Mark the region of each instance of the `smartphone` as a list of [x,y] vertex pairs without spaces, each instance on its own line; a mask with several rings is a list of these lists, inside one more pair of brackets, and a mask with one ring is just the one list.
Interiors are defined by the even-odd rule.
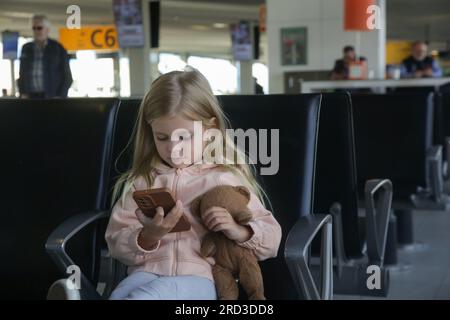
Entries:
[[[162,207],[164,211],[164,217],[168,214],[172,208],[176,206],[175,200],[169,188],[154,188],[156,189],[138,190],[133,193],[133,198],[143,213],[148,217],[153,218],[156,213],[156,207]],[[170,232],[177,232],[186,231],[190,230],[191,226],[189,222],[183,214],[178,222]]]

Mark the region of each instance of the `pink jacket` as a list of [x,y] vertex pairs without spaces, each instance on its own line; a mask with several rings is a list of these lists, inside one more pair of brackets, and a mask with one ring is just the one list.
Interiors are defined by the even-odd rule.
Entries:
[[[210,231],[205,228],[199,217],[192,214],[190,208],[192,200],[201,195],[212,187],[219,185],[244,185],[238,177],[216,165],[195,165],[182,169],[175,169],[162,164],[152,171],[155,178],[152,188],[166,187],[172,190],[175,198],[182,201],[185,216],[190,222],[192,226],[189,231],[166,234],[157,244],[154,249],[147,251],[140,247],[137,242],[137,237],[142,227],[135,214],[137,206],[132,197],[133,188],[126,196],[124,201],[119,200],[113,209],[106,232],[106,239],[111,256],[127,265],[129,274],[139,271],[144,271],[166,276],[185,275],[195,275],[213,279],[211,267],[214,263],[214,258],[205,258],[200,255],[201,241],[205,234]],[[259,261],[276,256],[281,240],[281,227],[270,212],[266,209],[253,192],[248,207],[253,213],[254,217],[249,223],[254,235],[247,241],[238,244],[253,251]],[[144,178],[138,178],[133,185],[139,190],[148,189]]]

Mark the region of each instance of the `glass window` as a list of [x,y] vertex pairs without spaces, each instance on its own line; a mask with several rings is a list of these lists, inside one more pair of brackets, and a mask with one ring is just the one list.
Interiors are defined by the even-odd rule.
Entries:
[[258,62],[254,62],[252,66],[252,75],[257,79],[257,83],[261,85],[263,88],[264,93],[268,94],[268,69],[266,65],[262,63]]
[[119,59],[120,77],[120,96],[125,97],[129,97],[130,95],[130,84],[129,63],[129,58],[123,57]]
[[162,74],[177,70],[183,70],[186,65],[186,62],[182,60],[181,56],[176,54],[166,53],[161,53],[159,56],[158,71]]
[[[188,59],[188,64],[193,67],[199,70],[208,80],[213,90],[214,94],[231,94],[236,93],[237,89],[237,69],[229,60],[213,58],[209,58],[194,56],[190,56]],[[218,69],[221,72],[217,72]]]

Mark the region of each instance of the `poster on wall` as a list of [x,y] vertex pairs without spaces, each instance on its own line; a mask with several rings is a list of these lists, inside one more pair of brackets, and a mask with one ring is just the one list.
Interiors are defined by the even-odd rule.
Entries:
[[141,0],[113,0],[113,8],[115,24],[117,29],[119,40],[119,45],[121,48],[132,47],[144,47],[144,34],[141,7]]
[[285,66],[288,65],[303,65],[307,64],[307,27],[297,27],[293,28],[281,28],[281,65]]
[[233,58],[238,61],[253,60],[253,44],[252,39],[251,26],[249,22],[245,21],[241,21],[241,22],[230,25],[231,31],[232,44]]

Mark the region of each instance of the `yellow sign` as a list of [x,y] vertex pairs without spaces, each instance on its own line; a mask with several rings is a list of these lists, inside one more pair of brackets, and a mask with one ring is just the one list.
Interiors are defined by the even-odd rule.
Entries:
[[117,33],[116,29],[114,25],[101,25],[97,26],[91,26],[78,29],[59,28],[59,39],[64,48],[69,51],[86,50],[110,50],[114,51],[119,49]]
[[389,64],[401,64],[404,59],[411,55],[411,48],[412,42],[408,41],[397,41],[391,40],[393,41],[387,41],[386,46],[386,63]]

